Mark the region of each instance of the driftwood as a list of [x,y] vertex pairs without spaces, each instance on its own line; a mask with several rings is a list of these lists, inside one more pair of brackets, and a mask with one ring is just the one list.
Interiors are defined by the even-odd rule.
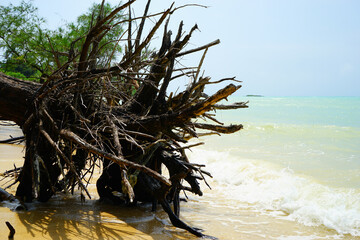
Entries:
[[9,144],[22,143],[20,142],[24,141],[25,138],[23,136],[21,137],[12,137],[8,139],[4,140],[0,140],[0,144],[4,144],[5,143]]
[[22,202],[13,195],[9,193],[5,190],[1,188],[0,189],[0,202],[6,201],[10,203],[11,203],[12,207],[11,208],[15,210],[26,210],[27,208],[23,202]]
[[[210,113],[215,110],[245,108],[247,103],[238,103],[230,105],[219,105],[218,103],[237,91],[242,86],[230,84],[210,96],[204,93],[205,86],[225,81],[240,82],[232,78],[211,82],[209,77],[200,76],[200,70],[206,51],[221,41],[217,40],[196,49],[185,50],[192,35],[197,29],[196,25],[185,35],[181,21],[174,39],[168,27],[169,16],[177,9],[172,6],[163,12],[153,15],[158,17],[149,33],[143,37],[144,24],[148,18],[149,0],[142,17],[136,18],[131,16],[123,22],[129,27],[127,33],[120,37],[119,44],[126,42],[125,51],[121,60],[115,64],[104,66],[95,65],[99,40],[118,22],[113,22],[113,16],[131,5],[134,0],[117,8],[107,16],[99,17],[84,39],[82,49],[75,50],[69,45],[69,59],[63,62],[54,54],[55,61],[59,68],[47,76],[43,84],[29,83],[0,74],[0,119],[12,120],[20,125],[25,135],[26,152],[24,164],[18,178],[17,197],[26,202],[34,200],[46,201],[58,191],[74,192],[75,187],[79,188],[80,194],[84,193],[90,198],[86,186],[92,176],[96,164],[101,163],[103,171],[96,184],[100,199],[111,199],[114,203],[125,204],[140,202],[152,202],[154,211],[159,203],[167,213],[174,226],[185,229],[197,236],[204,236],[199,230],[191,227],[180,220],[180,191],[188,191],[202,196],[198,180],[205,180],[204,175],[212,176],[201,168],[204,166],[191,163],[183,150],[197,145],[182,145],[192,138],[208,134],[220,134],[233,133],[243,128],[241,124],[225,126]],[[182,56],[200,51],[205,51],[198,67],[185,69],[178,64]],[[177,93],[169,92],[168,88],[171,81],[180,77],[192,80],[184,91]],[[159,50],[149,53],[149,44],[162,25],[164,27],[162,42]],[[162,174],[162,167],[168,168],[169,178]],[[137,31],[131,31],[136,26]]]
[[13,226],[8,222],[6,222],[7,228],[8,226],[10,233],[9,231],[8,239],[13,239],[16,231],[15,230]]

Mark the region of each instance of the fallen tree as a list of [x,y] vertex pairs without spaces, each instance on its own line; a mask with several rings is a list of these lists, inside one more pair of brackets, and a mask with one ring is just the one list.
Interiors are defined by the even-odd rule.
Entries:
[[[172,33],[168,28],[169,16],[178,9],[172,6],[163,12],[150,15],[148,12],[150,1],[146,5],[143,16],[138,18],[130,16],[121,23],[127,23],[128,30],[119,38],[118,43],[126,42],[126,50],[118,63],[104,67],[96,64],[100,41],[118,22],[113,22],[114,15],[130,7],[134,0],[120,6],[107,15],[100,13],[92,27],[83,39],[82,47],[78,50],[73,48],[75,40],[70,44],[66,60],[60,59],[56,49],[49,49],[53,52],[54,62],[58,62],[58,68],[50,74],[43,76],[44,84],[26,82],[0,74],[0,119],[15,121],[23,130],[26,147],[24,164],[16,180],[19,184],[15,195],[22,201],[28,202],[34,199],[46,202],[57,192],[62,191],[73,193],[75,188],[80,188],[80,194],[91,198],[86,187],[93,174],[96,164],[102,164],[102,173],[97,182],[97,188],[100,199],[110,199],[117,204],[130,204],[136,202],[152,202],[154,211],[159,203],[167,213],[174,226],[185,229],[197,236],[204,236],[199,230],[191,227],[180,220],[180,191],[188,191],[201,196],[202,192],[198,180],[205,180],[205,175],[212,176],[200,165],[191,163],[185,153],[185,149],[195,146],[185,144],[190,138],[213,134],[223,134],[232,133],[242,129],[242,124],[226,126],[217,120],[213,111],[218,110],[245,108],[247,103],[237,103],[230,105],[222,105],[218,103],[238,90],[242,86],[230,84],[210,96],[205,94],[204,90],[207,85],[228,81],[239,83],[234,77],[213,82],[209,77],[201,76],[200,69],[208,48],[219,43],[219,40],[195,49],[184,50],[196,28],[196,24],[186,35],[181,21],[175,37],[172,41]],[[203,56],[198,66],[191,68],[185,68],[178,64],[182,56],[203,50]],[[173,80],[181,77],[191,79],[190,83],[184,91],[177,93],[169,92],[168,87]],[[149,44],[161,26],[165,26],[160,49],[149,54]],[[152,16],[158,16],[154,25],[144,38],[143,34],[145,21]],[[162,166],[168,170],[169,176],[163,175]],[[198,119],[214,123],[199,123]],[[137,22],[137,31],[131,30]]]

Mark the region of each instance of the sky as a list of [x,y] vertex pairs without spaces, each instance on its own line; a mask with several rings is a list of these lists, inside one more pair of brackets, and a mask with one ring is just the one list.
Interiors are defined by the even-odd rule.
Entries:
[[[256,94],[267,96],[360,96],[360,0],[204,0],[177,0],[175,6],[193,3],[205,5],[209,8],[195,7],[188,7],[180,10],[171,17],[170,27],[175,34],[179,21],[184,20],[184,30],[189,31],[194,24],[198,24],[200,31],[195,32],[188,47],[193,48],[201,46],[220,38],[221,44],[209,49],[203,65],[204,75],[211,76],[213,80],[236,76],[236,79],[243,81],[239,95]],[[38,7],[40,15],[46,19],[49,28],[53,28],[75,20],[77,16],[85,12],[92,3],[102,1],[78,0],[63,0],[59,1],[39,0],[33,0],[34,5]],[[154,13],[171,5],[172,1],[153,0],[150,11]],[[141,15],[147,0],[138,0],[134,6],[134,10],[137,15]],[[196,65],[200,56],[195,56],[190,59],[184,59],[185,63]],[[1,0],[2,5],[21,2],[16,0]],[[118,4],[119,0],[108,0],[114,5]]]

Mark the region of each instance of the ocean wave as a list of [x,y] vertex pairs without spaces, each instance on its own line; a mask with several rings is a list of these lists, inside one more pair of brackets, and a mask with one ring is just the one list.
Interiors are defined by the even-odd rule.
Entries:
[[[199,160],[207,166],[207,170],[213,174],[214,178],[213,183],[224,192],[227,197],[233,201],[237,201],[248,204],[260,211],[277,215],[277,216],[298,222],[308,226],[318,226],[322,225],[330,229],[336,230],[340,234],[350,234],[353,236],[360,236],[360,193],[359,189],[349,188],[336,188],[323,185],[310,177],[298,175],[288,168],[284,168],[265,162],[248,159],[241,159],[226,152],[197,149],[190,154],[191,158]],[[276,214],[279,212],[283,214]]]

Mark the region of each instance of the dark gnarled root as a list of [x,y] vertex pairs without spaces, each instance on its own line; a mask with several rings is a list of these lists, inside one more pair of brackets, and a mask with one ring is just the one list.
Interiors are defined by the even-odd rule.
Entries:
[[10,233],[9,231],[8,239],[13,239],[15,234],[15,230],[12,225],[8,222],[6,222],[7,228],[8,226]]
[[159,202],[162,206],[164,210],[168,215],[170,220],[173,225],[174,226],[179,228],[184,229],[195,235],[199,237],[204,237],[204,234],[203,234],[198,230],[189,226],[179,219],[174,213],[171,208],[169,204],[166,200],[163,200]]

